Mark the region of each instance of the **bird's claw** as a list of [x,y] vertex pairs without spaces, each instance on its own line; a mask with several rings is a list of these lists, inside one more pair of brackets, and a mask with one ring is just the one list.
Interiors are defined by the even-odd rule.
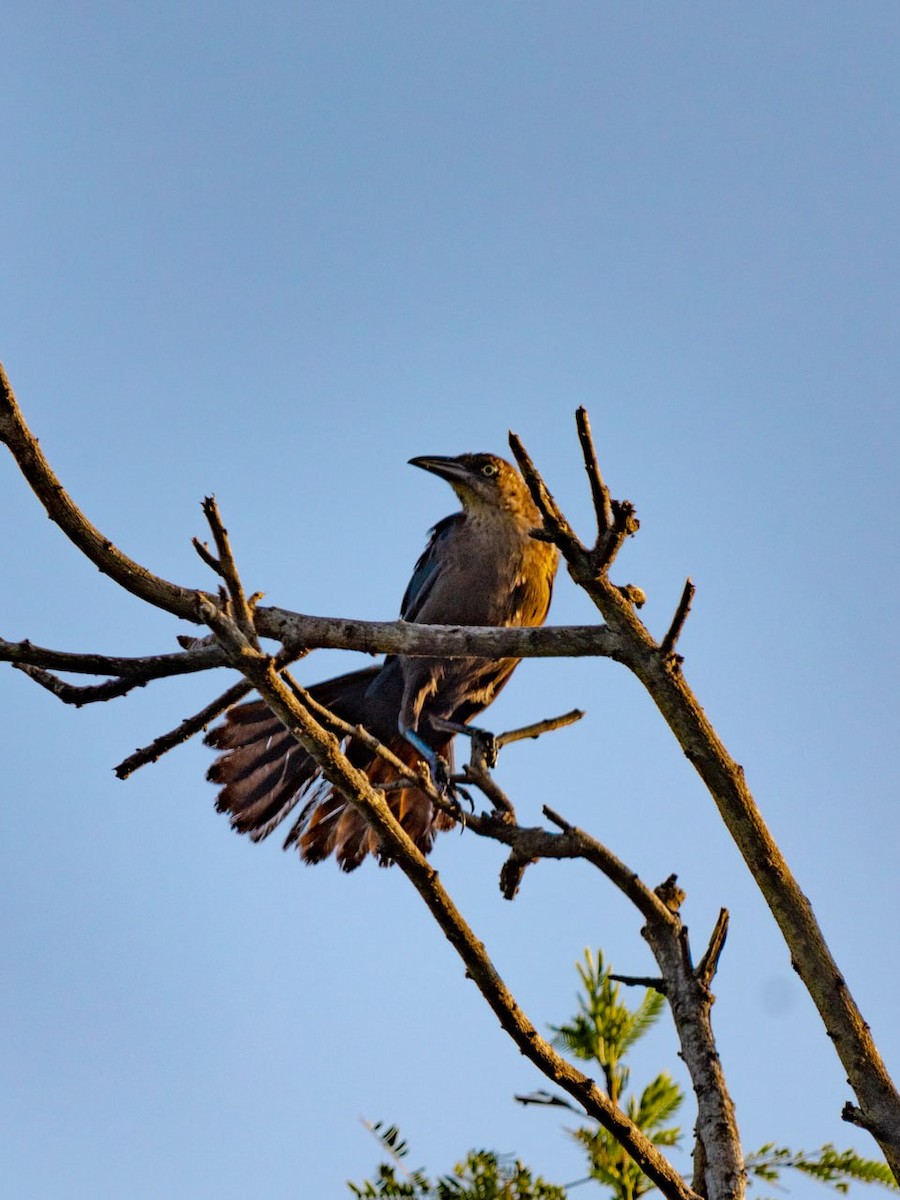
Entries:
[[448,791],[452,791],[450,766],[446,759],[439,755],[432,755],[433,762],[429,762],[432,783],[443,797]]
[[479,757],[483,758],[484,765],[489,770],[496,766],[499,754],[500,745],[496,736],[488,730],[476,729],[472,731],[473,762]]
[[460,796],[464,800],[473,814],[475,810],[474,801],[468,789],[462,787],[458,781],[460,777],[455,777],[450,779],[450,792],[453,800],[459,812],[461,821],[465,819],[465,815],[462,811],[462,806],[459,801]]
[[430,719],[432,726],[439,730],[465,736],[471,739],[474,760],[480,757],[487,769],[491,769],[496,765],[499,753],[500,743],[497,737],[491,732],[482,728],[468,725],[442,718],[432,716]]
[[450,766],[447,760],[438,754],[413,730],[406,730],[403,737],[418,751],[427,766],[430,780],[433,785],[442,796],[446,793],[450,785],[451,773]]

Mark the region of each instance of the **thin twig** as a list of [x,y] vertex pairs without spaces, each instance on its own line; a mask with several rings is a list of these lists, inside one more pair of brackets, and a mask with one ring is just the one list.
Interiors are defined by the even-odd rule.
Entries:
[[170,750],[182,744],[201,731],[227,709],[242,699],[252,691],[252,685],[244,680],[233,686],[197,713],[181,722],[176,728],[155,738],[150,744],[137,750],[114,768],[114,774],[123,781],[140,768],[157,760]]
[[13,643],[0,638],[0,661],[7,661],[15,665],[27,665],[74,674],[109,675],[144,683],[156,679],[194,673],[224,666],[226,661],[218,645],[198,645],[185,652],[139,657],[111,656],[96,654],[58,651],[38,646],[28,640]]
[[214,496],[206,496],[202,503],[202,509],[212,532],[218,553],[217,570],[225,582],[238,626],[251,645],[258,649],[259,644],[251,607],[247,600],[239,575],[237,566],[233,555],[227,530],[224,525]]
[[695,969],[695,977],[707,987],[710,986],[718,968],[718,964],[726,941],[729,921],[729,913],[723,907],[720,911],[705,952]]
[[[244,698],[252,689],[245,679],[230,688],[195,714],[185,719],[174,729],[157,737],[148,745],[139,749],[114,768],[117,777],[124,780],[141,767],[156,761],[170,750],[182,744],[203,730],[231,706]],[[303,656],[281,651],[275,660],[279,667],[283,667]],[[204,644],[197,648],[212,649]],[[221,654],[220,648],[215,645],[216,652]]]
[[576,421],[592,489],[592,496],[597,512],[598,534],[595,546],[589,552],[578,538],[544,483],[540,473],[517,436],[510,433],[510,443],[528,488],[544,520],[543,537],[557,545],[568,564],[570,572],[577,583],[586,586],[591,582],[605,580],[609,569],[625,539],[640,527],[631,502],[611,500],[597,465],[587,411],[579,408]]
[[210,551],[207,544],[201,541],[196,537],[192,537],[191,542],[196,552],[203,562],[214,572],[221,575],[221,568],[219,559]]
[[533,1105],[564,1107],[576,1112],[580,1111],[563,1097],[558,1097],[541,1089],[528,1095],[515,1094],[514,1099],[524,1106]]
[[586,471],[588,475],[598,531],[598,545],[613,525],[613,511],[610,493],[603,479],[593,441],[588,413],[585,407],[579,407],[576,411],[576,425]]
[[691,579],[687,578],[686,582],[677,608],[670,626],[660,644],[659,652],[662,658],[668,658],[673,652],[689,614],[696,589]]
[[635,986],[642,987],[657,991],[661,994],[665,995],[667,991],[667,986],[665,981],[660,977],[640,976],[636,976],[614,973],[610,973],[609,978],[626,986]]
[[23,663],[13,663],[14,668],[19,670],[59,699],[62,703],[76,707],[82,707],[91,703],[104,702],[124,696],[134,689],[146,686],[148,681],[137,678],[129,679],[111,679],[99,684],[89,685],[75,685],[67,682],[43,668]]
[[580,546],[570,526],[527,452],[520,438],[511,431],[508,436],[509,444],[516,459],[524,480],[543,519],[548,539],[556,543],[565,552],[565,547],[571,542]]
[[548,805],[543,805],[542,810],[546,818],[565,832],[570,832],[576,828]]
[[585,715],[584,710],[575,709],[556,717],[537,722],[521,728],[496,735],[495,741],[498,747],[526,739],[535,739],[541,735],[572,724],[582,719]]

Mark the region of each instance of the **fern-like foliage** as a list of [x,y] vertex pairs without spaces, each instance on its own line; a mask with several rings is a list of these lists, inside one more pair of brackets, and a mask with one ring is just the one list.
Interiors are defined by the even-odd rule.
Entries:
[[898,1186],[886,1162],[862,1158],[853,1150],[839,1151],[832,1143],[827,1143],[815,1152],[796,1151],[768,1143],[746,1157],[745,1164],[750,1182],[757,1180],[778,1183],[784,1170],[796,1170],[833,1188],[842,1195],[847,1193],[852,1182],[876,1184],[895,1190]]
[[[629,1050],[657,1021],[664,1007],[664,998],[653,989],[647,989],[633,1009],[622,1001],[620,985],[612,980],[601,953],[586,950],[583,962],[577,965],[581,986],[578,997],[578,1011],[569,1023],[553,1027],[556,1046],[581,1061],[592,1063],[602,1071],[608,1094],[657,1146],[668,1147],[676,1145],[680,1137],[679,1127],[669,1124],[682,1102],[683,1094],[671,1076],[663,1072],[647,1085],[639,1095],[629,1093],[630,1072],[624,1061]],[[641,1172],[614,1138],[602,1126],[591,1124],[569,1132],[588,1154],[590,1177],[609,1188],[617,1200],[636,1200],[655,1186]]]
[[[662,1012],[665,998],[650,988],[632,1009],[621,1000],[620,986],[612,980],[601,953],[588,950],[577,967],[580,981],[577,1012],[567,1024],[552,1027],[556,1046],[587,1065],[588,1073],[602,1075],[608,1094],[657,1147],[673,1147],[679,1142],[680,1130],[672,1122],[684,1099],[676,1082],[663,1071],[637,1094],[629,1091],[630,1072],[624,1060],[631,1047],[650,1030]],[[430,1178],[423,1169],[407,1170],[403,1163],[409,1151],[396,1126],[378,1123],[369,1127],[393,1162],[381,1164],[373,1178],[360,1185],[347,1184],[356,1199],[405,1198],[409,1200],[565,1200],[568,1190],[537,1177],[519,1159],[486,1150],[471,1151],[446,1175]],[[774,1184],[786,1191],[781,1175],[794,1170],[846,1194],[852,1183],[878,1184],[893,1189],[898,1188],[887,1165],[826,1144],[815,1152],[797,1151],[770,1142],[745,1159],[749,1181]],[[610,1134],[595,1122],[568,1131],[586,1154],[588,1175],[577,1183],[602,1185],[611,1200],[638,1200],[654,1187]],[[520,1099],[528,1103],[579,1111],[569,1100],[542,1090]]]
[[450,1174],[431,1179],[420,1169],[404,1173],[404,1178],[398,1178],[397,1167],[382,1163],[373,1179],[365,1181],[362,1185],[348,1184],[351,1194],[361,1200],[472,1200],[566,1200],[565,1188],[551,1184],[536,1176],[518,1160],[482,1150],[469,1152],[465,1159],[454,1167]]
[[395,1164],[381,1163],[374,1178],[361,1184],[348,1183],[349,1191],[360,1200],[487,1200],[566,1200],[565,1188],[550,1184],[535,1175],[514,1156],[503,1156],[487,1150],[470,1151],[462,1162],[456,1164],[450,1174],[430,1179],[422,1168],[406,1171],[401,1161],[408,1156],[408,1145],[401,1137],[397,1126],[377,1122],[368,1126]]
[[608,1095],[617,1103],[628,1086],[630,1073],[623,1060],[629,1049],[644,1036],[660,1016],[665,1002],[663,996],[654,990],[648,988],[636,1007],[631,1010],[620,998],[620,985],[611,980],[610,971],[604,964],[602,952],[586,949],[583,962],[577,965],[581,986],[578,996],[578,1011],[571,1021],[561,1026],[552,1026],[555,1045],[579,1060],[598,1064],[603,1071]]

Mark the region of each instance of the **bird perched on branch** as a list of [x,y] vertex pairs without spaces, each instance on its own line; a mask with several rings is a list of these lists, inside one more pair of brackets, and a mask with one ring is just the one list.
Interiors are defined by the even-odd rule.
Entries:
[[[542,522],[521,475],[507,461],[488,454],[464,454],[457,457],[418,456],[409,462],[446,480],[458,495],[463,509],[438,522],[414,570],[401,604],[401,618],[417,623],[486,626],[530,626],[542,624],[547,616],[558,559],[556,548],[530,535]],[[206,736],[206,743],[222,752],[208,772],[208,780],[221,785],[216,808],[231,815],[231,826],[258,841],[287,819],[299,803],[303,805],[288,833],[284,847],[296,845],[305,862],[315,863],[334,853],[341,868],[352,871],[370,852],[382,858],[377,836],[360,813],[321,777],[316,763],[260,700],[236,705],[228,711],[225,721]],[[432,723],[432,718],[464,726],[492,702],[517,666],[519,659],[433,658],[391,655],[380,665],[350,673],[312,686],[309,693],[346,722],[363,725],[408,766],[426,759],[432,767],[450,757],[453,733]],[[429,852],[436,831],[453,826],[452,817],[436,808],[424,792],[413,786],[385,792],[393,813],[421,851]],[[397,779],[386,760],[352,740],[345,753],[376,785]]]

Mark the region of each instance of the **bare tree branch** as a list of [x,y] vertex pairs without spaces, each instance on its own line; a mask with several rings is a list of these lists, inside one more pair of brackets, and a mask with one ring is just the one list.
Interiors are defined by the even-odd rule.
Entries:
[[725,944],[728,929],[729,917],[727,910],[721,909],[706,950],[696,968],[696,976],[705,986],[709,987],[718,968],[718,963]]
[[[443,626],[397,621],[369,621],[306,615],[279,608],[256,606],[253,619],[259,636],[280,642],[294,658],[311,649],[345,649],[370,654],[402,654],[406,656],[504,658],[619,657],[618,638],[604,625],[523,627]],[[194,672],[226,665],[218,647],[203,644],[201,639],[193,639],[188,658],[178,654],[133,658],[62,652],[36,646],[29,641],[11,642],[0,639],[0,661],[21,662],[69,672],[87,674],[109,674],[147,679]]]
[[568,523],[557,503],[538,472],[520,439],[516,434],[510,431],[508,440],[522,475],[531,493],[532,497],[544,520],[543,534],[561,548],[565,545],[576,544],[582,553],[586,552]]
[[687,579],[683,592],[669,629],[660,643],[660,654],[667,657],[673,653],[679,637],[689,614],[696,588],[691,579]]
[[[511,850],[500,879],[505,895],[514,895],[528,866],[542,858],[581,858],[593,864],[630,898],[645,919],[643,934],[654,952],[699,1103],[693,1192],[667,1161],[588,1078],[560,1058],[527,1020],[427,862],[395,820],[383,796],[341,751],[344,738],[372,738],[365,730],[342,725],[283,673],[286,663],[315,646],[444,657],[608,656],[626,665],[643,683],[709,790],[781,928],[796,967],[819,1010],[860,1104],[845,1106],[844,1117],[874,1133],[896,1176],[900,1177],[900,1099],[818,928],[812,909],[787,867],[746,786],[742,768],[731,759],[684,679],[674,649],[690,609],[693,587],[689,580],[667,634],[657,643],[634,611],[643,598],[639,589],[609,581],[609,566],[638,523],[631,503],[612,499],[600,473],[586,411],[579,410],[578,433],[598,523],[597,543],[590,551],[580,542],[515,434],[509,440],[545,524],[534,534],[559,546],[574,581],[590,595],[607,624],[599,627],[504,629],[429,627],[403,622],[368,622],[312,617],[260,605],[245,596],[223,524],[212,500],[204,504],[219,555],[198,546],[202,558],[226,583],[222,598],[162,580],[126,556],[93,526],[68,497],[27,428],[0,366],[0,435],[50,517],[98,568],[130,593],[178,617],[212,628],[216,644],[198,641],[179,654],[133,659],[66,654],[21,643],[0,642],[0,656],[70,703],[109,698],[156,679],[229,665],[245,679],[199,713],[119,764],[121,778],[190,735],[253,687],[320,766],[323,776],[364,815],[381,840],[385,852],[410,879],[508,1033],[526,1056],[616,1136],[665,1196],[687,1200],[700,1192],[715,1200],[740,1196],[743,1183],[737,1127],[712,1035],[710,986],[726,936],[727,913],[721,913],[705,953],[695,968],[678,910],[684,895],[672,878],[652,891],[604,846],[545,807],[558,832],[518,826],[512,804],[491,778],[489,764],[499,740],[473,730],[473,757],[462,778],[482,789],[495,811],[465,817],[473,832],[496,840]],[[83,688],[60,680],[50,672],[111,676],[105,683]],[[399,764],[439,804],[454,806],[413,770]],[[259,637],[282,643],[277,657],[261,650]],[[374,752],[389,754],[372,739]],[[534,725],[519,736],[536,736]]]
[[645,1174],[672,1200],[695,1200],[695,1195],[661,1153],[595,1083],[561,1057],[528,1020],[493,965],[482,943],[469,928],[441,883],[438,875],[395,819],[381,793],[342,755],[337,738],[322,727],[299,701],[290,687],[281,679],[272,659],[250,645],[234,621],[216,605],[204,598],[200,602],[201,615],[217,635],[224,650],[306,750],[316,758],[326,779],[360,810],[379,835],[388,854],[410,880],[465,965],[467,974],[476,984],[504,1028],[520,1049],[545,1075],[575,1099],[620,1141]]
[[[619,1139],[649,1177],[668,1196],[690,1196],[682,1180],[646,1138],[592,1082],[559,1057],[524,1016],[477,940],[440,884],[437,874],[401,828],[381,795],[369,785],[366,776],[351,765],[341,751],[334,735],[317,723],[305,701],[312,699],[292,681],[283,681],[273,660],[253,645],[229,613],[235,598],[233,594],[225,608],[219,608],[202,596],[199,601],[200,614],[214,632],[226,654],[247,676],[277,715],[320,764],[324,774],[373,825],[393,859],[413,883],[465,963],[469,977],[473,978],[504,1026],[525,1053]],[[629,892],[638,896],[645,910],[666,927],[678,921],[667,907],[633,875],[617,864],[613,870],[624,879]],[[612,857],[569,825],[565,833],[574,834],[590,853],[601,856],[607,869]],[[328,725],[342,727],[339,732],[355,732],[317,704]],[[687,977],[695,984],[694,974],[688,970]]]
[[[608,626],[621,638],[622,660],[644,685],[713,798],[724,821],[769,906],[790,949],[793,963],[815,1004],[859,1102],[866,1127],[877,1140],[896,1178],[900,1179],[900,1098],[868,1028],[824,939],[812,909],[770,833],[746,783],[742,767],[731,758],[683,676],[676,661],[653,637],[607,574],[610,558],[599,571],[597,557],[587,552],[572,534],[564,516],[555,508],[545,523],[545,533],[562,552],[574,581],[590,595]],[[550,494],[532,463],[526,478],[534,496]],[[633,513],[613,505],[625,535],[634,522]]]
[[661,977],[639,976],[620,974],[611,972],[609,978],[626,986],[635,986],[655,990],[664,996],[666,993],[666,983]]
[[202,542],[195,536],[192,540],[192,544],[196,552],[203,562],[207,566],[216,574],[220,574],[219,560],[216,557],[209,549],[206,543]]
[[535,739],[544,734],[565,727],[582,719],[585,715],[584,710],[574,709],[564,714],[497,735],[496,740],[498,748],[525,739]]
[[77,674],[108,675],[143,683],[158,679],[199,672],[226,665],[226,659],[217,645],[198,646],[188,651],[142,657],[109,656],[89,653],[78,653],[59,651],[37,646],[28,640],[13,643],[0,638],[0,661]]
[[[219,556],[217,560],[210,555],[204,555],[205,561],[210,562],[223,579],[227,590],[234,618],[243,635],[255,648],[260,648],[253,620],[252,602],[247,600],[240,579],[237,566],[232,552],[227,531],[223,523],[214,497],[209,496],[204,499],[202,507],[215,541]],[[195,547],[199,543],[194,539]]]
[[[467,826],[480,835],[510,846],[512,852],[501,870],[501,890],[508,899],[516,893],[526,867],[542,859],[580,858],[596,867],[634,904],[646,922],[641,932],[654,953],[663,978],[644,982],[662,992],[667,997],[698,1105],[697,1136],[703,1143],[703,1173],[694,1180],[694,1191],[717,1200],[739,1200],[745,1189],[742,1153],[735,1113],[716,1047],[710,1014],[714,999],[709,987],[724,943],[728,915],[722,910],[708,949],[697,968],[693,965],[687,933],[677,910],[685,894],[670,880],[652,890],[605,846],[545,806],[544,813],[562,832],[556,833],[537,828],[523,828],[515,822],[511,803],[499,814],[468,817]],[[482,786],[491,779],[482,765],[468,765],[465,775]]]
[[73,502],[52,470],[39,445],[24,421],[4,369],[0,364],[0,440],[8,446],[27,481],[49,516],[94,565],[130,593],[151,604],[193,622],[197,622],[195,593],[154,575],[122,552],[89,521]]
[[184,743],[201,731],[228,708],[242,699],[252,691],[252,685],[245,680],[232,687],[197,713],[181,722],[176,728],[153,739],[150,744],[137,750],[113,769],[119,779],[124,780],[141,767],[156,761],[170,750]]
[[525,1095],[515,1095],[514,1099],[524,1106],[534,1105],[563,1107],[576,1112],[580,1111],[568,1101],[561,1097],[556,1096],[543,1090]]
[[70,684],[42,668],[25,664],[17,663],[13,666],[55,696],[64,704],[80,707],[91,703],[104,702],[121,697],[135,689],[146,685],[146,681],[138,679],[111,679],[99,684],[82,686]]
[[613,526],[613,511],[610,493],[603,479],[594,446],[588,413],[585,407],[579,407],[576,411],[576,427],[581,445],[585,468],[587,473],[597,522],[597,538],[598,544]]

